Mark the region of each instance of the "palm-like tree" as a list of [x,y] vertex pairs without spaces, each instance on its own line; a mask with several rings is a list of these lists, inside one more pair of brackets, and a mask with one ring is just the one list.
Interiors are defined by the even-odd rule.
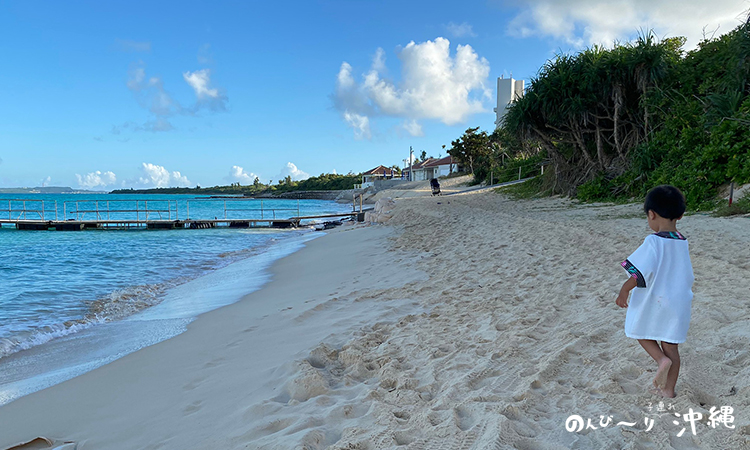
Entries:
[[505,129],[519,138],[533,140],[546,150],[554,165],[554,191],[570,193],[580,184],[602,173],[612,177],[621,173],[627,168],[629,153],[638,145],[647,140],[650,132],[653,112],[649,106],[649,97],[670,74],[670,69],[681,57],[681,45],[685,41],[667,39],[659,42],[652,34],[646,34],[634,42],[608,49],[597,46],[586,49],[575,55],[558,55],[543,66],[538,75],[532,79],[525,96],[517,100],[508,110],[504,123]]

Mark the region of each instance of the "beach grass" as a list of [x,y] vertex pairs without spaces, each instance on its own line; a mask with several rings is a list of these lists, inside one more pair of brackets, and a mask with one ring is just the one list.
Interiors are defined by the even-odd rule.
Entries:
[[715,209],[713,213],[714,217],[724,217],[750,214],[750,195],[745,195],[732,203],[732,205],[725,204]]
[[528,199],[545,197],[551,195],[551,191],[544,190],[543,185],[544,185],[542,176],[537,176],[525,182],[507,186],[501,187],[494,189],[495,192],[507,195],[515,199]]

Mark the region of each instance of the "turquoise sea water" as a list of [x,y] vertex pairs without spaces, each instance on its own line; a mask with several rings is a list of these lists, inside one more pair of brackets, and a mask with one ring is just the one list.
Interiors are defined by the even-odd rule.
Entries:
[[[0,229],[0,404],[71,377],[133,351],[177,334],[198,314],[232,302],[261,285],[265,279],[263,270],[274,260],[294,251],[314,235],[304,230],[249,229],[105,230],[61,231],[25,231],[6,225]],[[135,217],[133,213],[112,213],[119,210],[138,209],[142,219],[147,201],[149,210],[161,210],[173,220],[186,218],[188,207],[192,219],[224,218],[283,218],[351,211],[351,206],[316,200],[263,200],[262,211],[259,200],[197,200],[195,196],[34,195],[0,195],[0,218],[22,214],[22,199],[34,200],[26,202],[27,219],[37,218],[43,201],[45,220],[54,219],[56,205],[58,218],[94,219],[97,213],[81,212],[99,209],[99,217],[104,218],[108,200],[110,220],[125,220]],[[149,212],[150,219],[158,219],[158,213]],[[14,199],[9,208],[7,199]]]

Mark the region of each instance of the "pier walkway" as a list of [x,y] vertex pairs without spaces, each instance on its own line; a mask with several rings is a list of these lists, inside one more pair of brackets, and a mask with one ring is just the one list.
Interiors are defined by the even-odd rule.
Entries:
[[[352,211],[338,214],[301,215],[299,201],[296,208],[264,208],[263,200],[245,199],[195,199],[181,202],[186,218],[180,218],[179,203],[175,200],[104,200],[64,201],[60,209],[57,202],[29,199],[0,199],[0,212],[0,227],[6,224],[13,225],[20,230],[42,230],[75,231],[91,229],[202,229],[222,227],[233,228],[295,228],[301,226],[303,220],[346,218],[358,218],[363,215],[362,211],[356,211],[354,205]],[[234,207],[239,200],[252,207]],[[190,216],[191,202],[195,218]]]

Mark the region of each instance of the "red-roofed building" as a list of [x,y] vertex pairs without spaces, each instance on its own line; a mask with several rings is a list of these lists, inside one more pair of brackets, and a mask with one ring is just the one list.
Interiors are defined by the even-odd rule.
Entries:
[[407,166],[406,168],[402,170],[403,177],[408,180],[409,178],[410,169],[414,171],[414,177],[411,177],[412,181],[425,180],[424,176],[423,169],[425,165],[435,158],[429,158],[426,160],[421,162],[417,162],[412,164],[411,168]]
[[397,173],[395,169],[381,165],[367,171],[362,174],[362,187],[366,187],[370,185],[374,182],[380,180],[390,179],[397,178],[401,178],[401,175]]
[[[423,162],[413,165],[414,181],[427,180],[439,177],[462,171],[462,169],[456,161],[450,156],[438,159],[434,158],[429,158]],[[407,175],[404,175],[408,178],[409,169],[407,168],[403,172]]]

